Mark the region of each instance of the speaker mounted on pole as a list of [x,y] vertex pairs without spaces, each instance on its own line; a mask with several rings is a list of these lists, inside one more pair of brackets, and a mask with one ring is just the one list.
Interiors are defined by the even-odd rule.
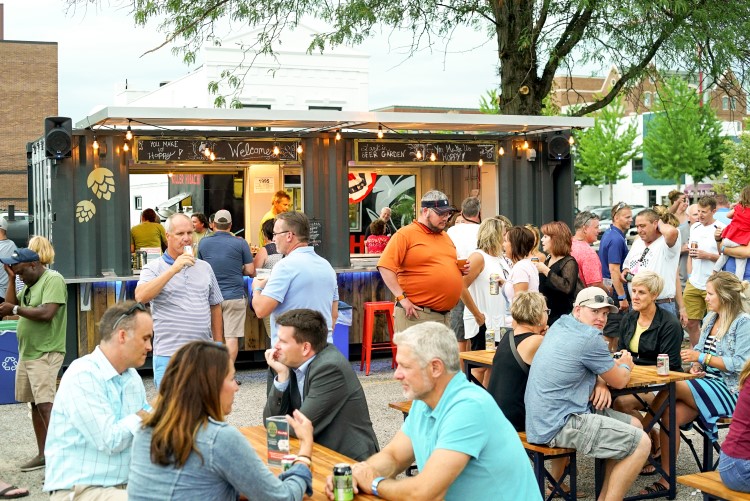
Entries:
[[44,122],[45,130],[45,153],[47,158],[60,159],[71,156],[72,144],[72,120],[67,117],[47,117]]
[[569,137],[558,130],[547,142],[547,150],[549,159],[556,160],[561,160],[570,158],[570,149]]

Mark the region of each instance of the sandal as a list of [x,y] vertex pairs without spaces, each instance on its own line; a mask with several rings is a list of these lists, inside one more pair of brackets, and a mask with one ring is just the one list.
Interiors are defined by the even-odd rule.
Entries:
[[650,485],[645,487],[644,489],[639,492],[639,495],[647,495],[657,493],[663,493],[669,489],[658,481]]
[[[0,499],[15,499],[25,497],[30,495],[28,489],[18,487],[10,484],[7,488],[0,490]],[[13,491],[20,491],[13,494],[9,493]]]
[[[551,496],[553,489],[552,485],[548,482],[544,498],[547,499]],[[578,489],[576,493],[576,498],[583,498],[588,497],[588,494]],[[570,487],[566,484],[562,484],[562,489],[566,494],[570,494]],[[552,498],[557,499],[562,498],[558,490]]]
[[[657,473],[655,466],[650,462],[652,461],[647,461],[644,465],[642,469],[639,474],[641,476],[651,476]],[[654,456],[649,457],[655,462],[659,462],[661,455],[660,451],[659,454]]]

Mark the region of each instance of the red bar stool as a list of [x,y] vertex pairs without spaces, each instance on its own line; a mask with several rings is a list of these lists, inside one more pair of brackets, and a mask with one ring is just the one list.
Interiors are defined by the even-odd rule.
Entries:
[[[363,327],[361,362],[360,371],[366,366],[366,375],[370,374],[371,356],[372,351],[380,351],[388,349],[392,350],[392,368],[396,367],[395,357],[396,359],[397,348],[393,341],[393,337],[395,333],[393,318],[394,310],[394,303],[391,301],[379,301],[377,302],[365,302],[364,307],[365,313]],[[386,314],[389,334],[389,341],[385,342],[373,343],[374,320],[377,313],[382,313]]]

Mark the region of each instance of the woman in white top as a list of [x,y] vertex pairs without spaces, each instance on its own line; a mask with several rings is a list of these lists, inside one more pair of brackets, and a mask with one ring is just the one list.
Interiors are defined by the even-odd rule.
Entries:
[[539,276],[538,271],[531,259],[534,250],[535,240],[533,232],[527,228],[515,225],[506,232],[503,242],[504,255],[509,258],[513,265],[508,279],[503,286],[503,291],[507,304],[511,304],[516,294],[522,291],[539,291]]
[[[461,298],[465,305],[463,318],[466,341],[459,342],[459,351],[465,351],[470,347],[472,351],[485,349],[486,330],[495,331],[505,323],[506,303],[498,288],[496,294],[490,287],[490,275],[497,274],[500,285],[508,278],[512,265],[503,255],[502,241],[509,222],[504,216],[496,216],[481,223],[477,236],[477,250],[468,256],[468,260],[470,264],[469,273],[463,277],[463,289]],[[481,381],[485,374],[485,369],[476,369],[476,377]]]

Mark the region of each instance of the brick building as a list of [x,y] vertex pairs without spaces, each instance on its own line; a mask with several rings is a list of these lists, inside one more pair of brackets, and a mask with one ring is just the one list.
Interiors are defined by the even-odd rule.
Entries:
[[27,171],[26,144],[39,138],[44,134],[44,118],[48,116],[56,116],[58,112],[58,44],[51,42],[38,42],[2,40],[0,30],[0,56],[4,69],[0,75],[0,138],[0,212],[5,210],[9,204],[15,204],[17,210],[26,211],[28,207],[27,198]]

